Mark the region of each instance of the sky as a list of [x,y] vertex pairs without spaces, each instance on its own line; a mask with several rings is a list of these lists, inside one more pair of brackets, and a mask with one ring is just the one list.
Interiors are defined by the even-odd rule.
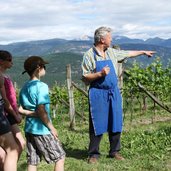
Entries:
[[165,39],[171,38],[171,0],[0,0],[0,44],[7,44],[17,42],[51,39],[55,38],[70,39],[86,38],[86,35],[93,37],[94,32],[98,27],[103,26],[111,27],[113,31],[113,35],[126,36],[130,38],[146,39],[150,38],[159,37]]

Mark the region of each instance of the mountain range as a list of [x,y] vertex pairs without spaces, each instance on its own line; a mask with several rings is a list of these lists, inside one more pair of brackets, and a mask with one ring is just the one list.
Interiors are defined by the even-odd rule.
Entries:
[[[45,59],[49,61],[49,65],[47,67],[47,74],[45,78],[45,82],[47,82],[51,87],[57,79],[57,83],[64,83],[66,78],[66,65],[71,63],[72,69],[72,77],[76,82],[80,82],[81,76],[81,64],[83,53],[90,48],[93,44],[93,38],[91,37],[85,36],[80,39],[74,40],[57,39],[41,40],[25,42],[13,43],[6,45],[0,45],[0,49],[8,50],[12,53],[14,57],[13,66],[9,71],[9,73],[14,81],[21,87],[23,85],[24,81],[28,79],[27,74],[21,75],[23,69],[23,65],[24,61],[28,56],[33,55],[42,55]],[[121,49],[128,50],[153,50],[157,52],[155,56],[152,58],[147,59],[144,55],[137,58],[129,59],[126,64],[129,68],[129,64],[134,60],[141,63],[145,66],[153,61],[157,57],[159,56],[164,66],[166,66],[168,62],[171,57],[171,39],[163,40],[165,39],[155,38],[146,40],[136,39],[131,39],[126,37],[120,36],[114,36],[113,41],[114,45],[119,45]]]
[[[71,40],[59,39],[58,38],[43,40],[32,41],[24,42],[18,42],[5,45],[0,45],[0,49],[8,50],[9,51],[15,56],[21,56],[40,55],[44,55],[56,53],[70,52],[73,53],[82,54],[87,50],[93,45],[93,38],[91,37],[86,36],[82,36],[82,38],[75,40],[76,39]],[[113,39],[113,44],[119,45],[122,49],[128,50],[132,49],[132,50],[136,49],[141,50],[145,49],[156,50],[159,54],[161,56],[168,55],[168,53],[171,54],[171,38],[169,39],[162,39],[157,37],[155,38],[151,38],[146,40],[138,39],[131,39],[127,37],[123,36],[114,36]]]

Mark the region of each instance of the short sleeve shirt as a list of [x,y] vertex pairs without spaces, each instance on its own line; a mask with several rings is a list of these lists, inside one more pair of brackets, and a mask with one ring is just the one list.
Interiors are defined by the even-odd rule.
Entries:
[[105,51],[106,57],[106,59],[103,58],[98,52],[95,47],[93,47],[90,49],[84,54],[82,64],[82,72],[83,72],[82,74],[83,76],[87,74],[92,73],[95,71],[96,65],[94,57],[94,51],[96,56],[97,61],[104,60],[106,60],[111,59],[115,69],[117,75],[118,68],[117,70],[117,65],[118,61],[121,61],[125,59],[129,56],[129,51],[122,50],[118,50],[113,48],[109,48]]
[[[50,103],[49,92],[47,84],[44,83],[39,80],[30,80],[32,81],[28,81],[23,87],[20,92],[19,99],[20,103],[24,109],[35,111],[37,106],[43,104],[45,107],[45,109],[48,114],[49,119],[51,120],[50,115]],[[43,135],[50,134],[50,132],[48,128],[44,124],[39,117],[28,116],[26,117],[25,128],[25,132],[26,132],[38,135]]]
[[[18,109],[17,105],[16,92],[12,81],[8,76],[4,75],[4,84],[7,98],[11,105],[14,111],[17,111]],[[8,113],[7,110],[6,112]]]

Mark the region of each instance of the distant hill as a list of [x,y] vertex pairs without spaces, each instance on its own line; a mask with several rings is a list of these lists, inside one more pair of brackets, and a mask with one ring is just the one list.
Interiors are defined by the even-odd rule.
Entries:
[[148,61],[146,56],[141,56],[137,58],[133,59],[129,59],[130,61],[137,60],[135,61],[140,62],[144,64],[145,65],[149,64],[150,63],[155,60],[156,57],[160,57],[162,63],[165,67],[168,63],[170,59],[171,61],[171,48],[155,45],[143,44],[142,44],[123,44],[119,47],[121,47],[121,49],[128,50],[151,50],[156,51],[156,55],[155,53],[154,57],[148,59]]
[[[56,53],[61,53],[66,52],[77,53],[82,54],[93,45],[93,38],[89,37],[85,39],[76,40],[54,39],[42,40],[25,42],[13,43],[6,45],[0,45],[0,49],[3,49],[8,50],[15,56],[21,56],[40,55],[44,55]],[[132,39],[122,36],[116,36],[114,37],[113,38],[113,44],[115,44],[119,45],[124,48],[125,43],[129,50],[130,49],[134,49],[139,46],[142,49],[146,49],[146,47],[150,47],[147,49],[151,49],[154,50],[151,48],[157,49],[159,48],[160,50],[163,49],[162,56],[166,54],[167,56],[167,52],[170,47],[171,49],[171,39],[165,39],[155,38],[147,39],[146,41],[139,39]],[[159,56],[161,54],[161,50],[160,52]]]
[[[62,85],[66,83],[66,66],[67,64],[71,64],[72,72],[72,79],[76,81],[77,83],[81,83],[81,67],[82,55],[78,54],[70,53],[53,53],[55,54],[46,55],[42,57],[49,62],[49,63],[46,68],[47,72],[45,76],[41,79],[44,81],[51,87],[53,86],[56,81],[58,83],[56,84]],[[13,60],[13,67],[7,72],[11,77],[13,81],[17,83],[18,87],[21,88],[21,87],[29,78],[26,72],[23,76],[22,73],[24,69],[23,68],[23,64],[26,58],[27,57],[15,57]]]
[[[51,63],[47,67],[47,74],[44,79],[51,87],[56,80],[60,84],[65,82],[66,72],[66,65],[71,63],[72,67],[72,75],[74,80],[80,83],[81,75],[81,69],[80,67],[82,59],[83,53],[90,48],[93,44],[93,38],[87,36],[86,39],[74,40],[54,39],[33,41],[27,42],[12,43],[7,45],[0,45],[0,49],[8,50],[13,54],[14,58],[14,66],[9,72],[14,81],[16,81],[20,88],[28,78],[26,75],[20,75],[23,70],[23,65],[24,61],[28,56],[33,55],[40,55],[47,59]],[[113,39],[113,43],[119,45],[121,49],[128,50],[153,50],[157,52],[154,57],[147,60],[147,57],[141,56],[137,58],[128,60],[127,64],[131,64],[133,60],[140,62],[146,65],[152,62],[157,56],[161,57],[162,64],[166,65],[171,57],[171,39],[166,40],[158,38],[149,39],[145,41],[140,39],[131,39],[126,37],[120,36],[115,36]]]
[[[62,85],[66,83],[66,66],[67,64],[71,64],[72,72],[72,78],[75,82],[80,83],[81,83],[81,73],[82,75],[81,69],[82,55],[68,52],[69,53],[56,53],[43,56],[43,58],[47,60],[49,63],[47,66],[47,74],[41,79],[44,81],[51,87],[53,86],[56,81],[58,83],[56,84]],[[24,82],[28,80],[28,78],[29,78],[27,74],[22,75],[21,73],[23,72],[23,64],[26,57],[15,57],[13,62],[14,64],[13,66],[8,72],[12,78],[14,82],[17,82],[17,84],[20,88],[24,83]],[[150,64],[151,62],[155,60],[156,57],[151,58],[147,59],[147,57],[141,56],[136,58],[130,59],[124,64],[126,68],[130,66],[132,62],[132,61],[137,60],[135,61],[140,62],[144,65]],[[163,60],[164,61],[169,60],[164,58],[162,58]],[[127,47],[125,44],[124,46],[125,50]]]

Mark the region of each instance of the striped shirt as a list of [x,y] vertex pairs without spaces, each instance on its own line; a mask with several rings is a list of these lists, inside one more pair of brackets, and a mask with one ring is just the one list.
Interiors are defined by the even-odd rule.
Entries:
[[121,61],[125,59],[129,56],[129,51],[122,50],[118,50],[113,48],[108,48],[105,52],[106,59],[103,58],[100,54],[95,47],[93,47],[90,49],[84,54],[82,63],[81,68],[82,66],[82,75],[85,76],[85,75],[90,73],[94,73],[95,71],[96,66],[94,58],[94,53],[93,51],[97,52],[96,53],[96,57],[97,61],[106,60],[111,59],[115,69],[116,74],[118,74],[118,70],[117,65],[118,61]]

